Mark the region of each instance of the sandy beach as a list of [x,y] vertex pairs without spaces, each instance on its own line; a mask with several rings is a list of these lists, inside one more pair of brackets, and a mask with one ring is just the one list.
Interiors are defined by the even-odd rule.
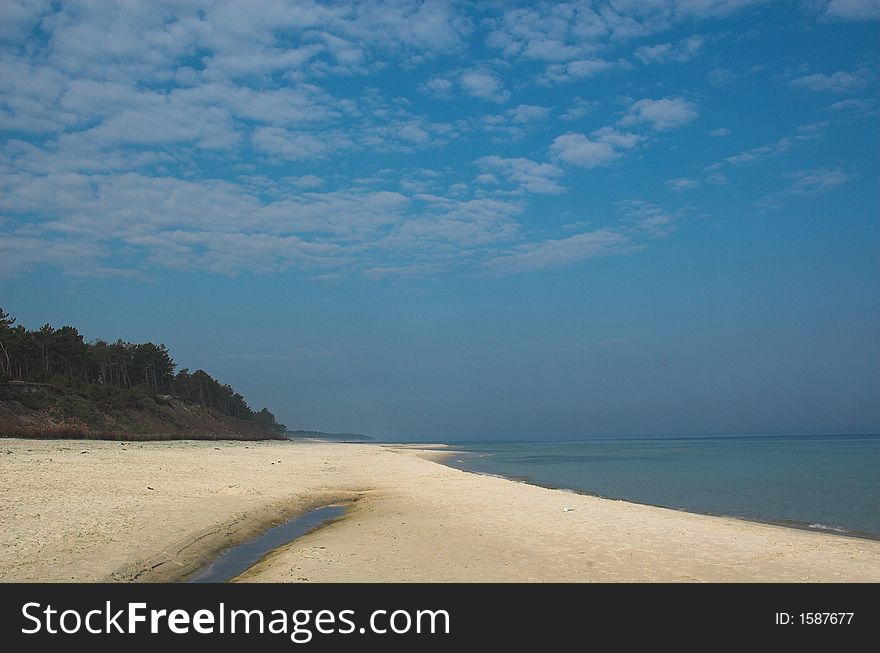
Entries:
[[46,441],[7,439],[0,443],[0,581],[174,581],[184,579],[230,545],[250,538],[272,524],[335,500],[350,502],[347,515],[275,551],[236,580],[249,582],[402,581],[723,581],[880,581],[880,542],[676,511],[574,494],[456,470],[438,463],[443,449],[321,442],[156,442]]

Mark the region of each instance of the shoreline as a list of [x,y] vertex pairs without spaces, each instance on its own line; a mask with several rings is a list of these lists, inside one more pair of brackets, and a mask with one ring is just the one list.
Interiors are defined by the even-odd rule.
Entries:
[[456,453],[447,447],[433,447],[291,441],[258,443],[180,441],[171,443],[6,440],[0,448],[0,581],[65,581],[166,582],[186,579],[225,550],[311,508],[347,500],[351,508],[340,518],[274,550],[235,580],[244,582],[518,582],[880,581],[880,542],[838,534],[701,514],[596,497],[469,472],[435,462]]
[[649,507],[682,512],[689,514],[736,520],[751,523],[785,528],[812,533],[832,535],[870,541],[880,541],[880,533],[860,531],[822,525],[822,528],[814,528],[809,523],[790,520],[776,520],[696,510],[673,506],[638,501],[631,499],[606,495],[594,492],[540,482],[532,477],[526,476],[510,476],[475,470],[448,464],[446,460],[457,453],[472,453],[465,451],[450,451],[447,455],[429,459],[467,473],[501,479],[532,486],[610,501],[620,502]]

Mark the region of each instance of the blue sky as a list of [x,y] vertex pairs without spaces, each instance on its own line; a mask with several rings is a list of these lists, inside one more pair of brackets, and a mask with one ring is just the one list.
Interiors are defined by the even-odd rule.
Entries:
[[27,325],[74,323],[89,338],[147,339],[168,344],[181,367],[204,368],[241,390],[257,408],[266,403],[290,427],[362,432],[402,439],[586,434],[877,430],[880,426],[880,236],[878,175],[878,1],[625,0],[564,3],[461,3],[400,1],[383,3],[245,2],[3,2],[0,24],[0,304]]

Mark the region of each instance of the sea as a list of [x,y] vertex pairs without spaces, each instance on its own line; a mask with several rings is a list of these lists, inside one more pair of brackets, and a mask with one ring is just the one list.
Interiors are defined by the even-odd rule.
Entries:
[[449,441],[457,453],[446,463],[468,471],[506,477],[552,488],[651,505],[863,537],[880,539],[880,434],[813,434],[795,435],[655,436],[475,441]]

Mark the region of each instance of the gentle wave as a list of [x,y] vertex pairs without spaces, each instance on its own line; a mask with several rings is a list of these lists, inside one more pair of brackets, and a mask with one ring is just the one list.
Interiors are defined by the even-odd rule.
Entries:
[[818,530],[834,532],[839,533],[848,533],[847,529],[842,528],[838,527],[830,526],[819,523],[812,523],[814,524],[809,524],[809,528]]
[[681,438],[590,438],[562,441],[541,439],[459,444],[460,454],[450,464],[469,471],[499,476],[552,488],[566,488],[579,493],[701,513],[730,516],[840,535],[880,538],[880,434],[816,435],[800,436],[701,437]]

